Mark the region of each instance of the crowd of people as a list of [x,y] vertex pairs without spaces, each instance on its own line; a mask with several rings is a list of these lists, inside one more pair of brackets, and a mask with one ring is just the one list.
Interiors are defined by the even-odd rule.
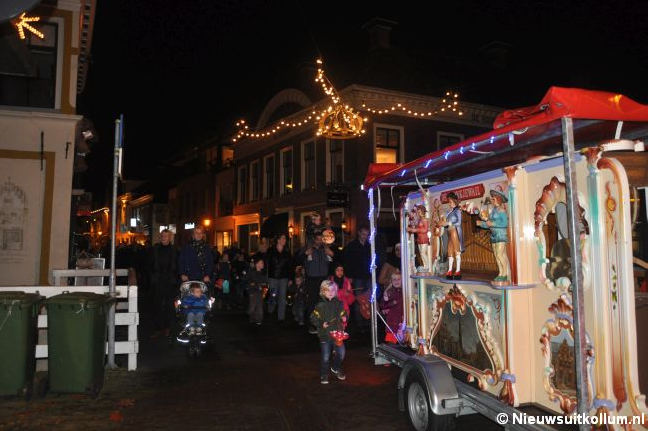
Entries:
[[[357,227],[356,237],[341,250],[332,246],[324,239],[328,234],[326,225],[318,214],[314,214],[305,229],[305,241],[294,254],[289,250],[287,234],[281,233],[267,242],[263,240],[254,252],[241,249],[235,243],[220,251],[208,245],[203,227],[196,227],[189,242],[177,251],[172,242],[172,233],[166,230],[161,232],[160,241],[146,252],[147,257],[132,261],[138,273],[138,282],[150,288],[154,301],[155,331],[152,337],[168,336],[175,317],[174,302],[178,295],[179,283],[191,280],[204,282],[208,287],[208,295],[214,298],[218,310],[246,310],[251,326],[262,325],[265,319],[276,324],[284,324],[289,318],[310,333],[318,336],[321,347],[320,383],[327,383],[330,371],[341,381],[346,378],[341,368],[345,352],[343,340],[336,340],[332,334],[347,336],[348,325],[352,324],[356,328],[355,335],[362,337],[369,332],[371,289],[371,251],[368,226]],[[376,257],[378,286],[375,295],[381,316],[378,332],[385,342],[394,343],[400,342],[400,327],[402,323],[401,266],[399,243],[389,252],[378,240]]]

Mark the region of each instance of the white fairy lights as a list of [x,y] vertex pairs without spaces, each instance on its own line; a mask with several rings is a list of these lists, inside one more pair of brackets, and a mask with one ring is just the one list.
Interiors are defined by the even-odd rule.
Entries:
[[460,109],[458,102],[458,93],[448,91],[442,100],[442,104],[437,110],[433,111],[430,110],[422,111],[411,109],[403,104],[402,103],[398,103],[387,108],[371,108],[367,106],[365,102],[362,104],[362,108],[371,113],[380,115],[385,114],[394,113],[395,111],[400,112],[417,117],[429,117],[434,116],[442,112],[452,112],[459,116],[463,116],[463,112]]
[[[331,104],[319,113],[314,111],[296,119],[289,121],[283,120],[277,123],[272,127],[257,131],[251,131],[245,120],[236,121],[235,125],[238,129],[236,136],[232,138],[232,143],[247,138],[266,138],[288,129],[300,127],[316,120],[318,127],[315,136],[322,136],[329,139],[347,139],[360,136],[365,133],[362,125],[369,120],[363,117],[350,106],[342,103],[336,89],[326,76],[321,58],[316,60],[318,67],[315,82],[320,85],[325,95],[331,99]],[[439,108],[434,111],[421,111],[409,108],[401,103],[382,109],[368,107],[363,102],[362,109],[377,115],[399,112],[421,118],[434,116],[442,112],[456,113],[459,117],[463,115],[458,103],[458,93],[448,91]]]

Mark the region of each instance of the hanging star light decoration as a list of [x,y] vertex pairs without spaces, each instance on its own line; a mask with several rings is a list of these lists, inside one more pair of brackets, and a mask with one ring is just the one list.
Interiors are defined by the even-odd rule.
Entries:
[[44,40],[44,34],[29,24],[31,22],[36,22],[40,21],[40,17],[32,16],[34,17],[27,17],[25,11],[17,18],[11,21],[13,25],[14,25],[18,32],[20,39],[23,40],[26,38],[25,29],[39,38]]

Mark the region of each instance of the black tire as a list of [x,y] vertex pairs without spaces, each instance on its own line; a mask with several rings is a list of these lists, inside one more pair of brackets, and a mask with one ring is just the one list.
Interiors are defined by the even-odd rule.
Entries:
[[416,431],[451,431],[455,430],[455,414],[443,415],[437,415],[431,411],[429,397],[426,385],[423,376],[418,372],[411,372],[407,377],[403,392],[406,421],[409,429]]

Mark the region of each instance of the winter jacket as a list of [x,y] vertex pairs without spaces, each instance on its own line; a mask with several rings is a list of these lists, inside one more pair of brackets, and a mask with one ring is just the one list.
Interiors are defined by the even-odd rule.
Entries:
[[189,244],[184,246],[181,251],[178,262],[180,275],[186,275],[191,280],[202,280],[206,276],[211,278],[214,270],[214,260],[212,250],[203,240],[201,246],[205,259],[205,267],[203,271],[201,271],[199,260],[195,249]]
[[[185,316],[190,312],[201,314],[203,314],[207,311],[208,301],[207,297],[204,295],[197,297],[191,294],[184,296],[181,302],[181,307]],[[188,309],[184,307],[207,307],[195,309],[190,308]]]
[[[330,280],[336,283],[338,287],[338,291],[337,296],[343,304],[344,308],[348,315],[350,315],[350,305],[355,302],[355,297],[352,288],[351,284],[350,279],[344,276],[342,280],[338,279],[334,276],[330,276]],[[347,327],[347,321],[344,325],[344,327]]]
[[150,267],[151,271],[151,281],[154,286],[158,285],[175,284],[177,283],[177,254],[173,245],[169,244],[165,246],[159,243],[152,248]]
[[301,256],[305,273],[310,278],[319,278],[324,279],[327,277],[329,269],[329,260],[324,248],[323,246],[318,248],[314,248],[311,255],[311,259],[303,252]]
[[272,247],[267,251],[268,273],[268,278],[279,279],[289,278],[291,274],[292,264],[292,259],[290,254],[285,247],[282,252],[278,252],[277,247]]
[[344,265],[347,276],[352,279],[370,279],[371,277],[370,271],[371,251],[369,241],[362,245],[359,240],[357,238],[346,245],[344,252]]
[[264,271],[260,271],[252,270],[245,275],[243,279],[245,288],[248,288],[249,294],[252,294],[262,292],[263,285],[268,284],[268,277]]
[[396,335],[403,320],[403,303],[402,288],[391,287],[386,289],[380,300],[379,306],[386,323]]
[[[320,341],[326,341],[330,339],[329,332],[331,331],[344,329],[343,323],[343,317],[347,322],[348,314],[345,310],[342,302],[336,297],[331,300],[321,297],[320,301],[316,306],[310,317],[310,321],[318,329],[318,336]],[[327,328],[323,328],[323,323],[328,321],[329,325]]]

